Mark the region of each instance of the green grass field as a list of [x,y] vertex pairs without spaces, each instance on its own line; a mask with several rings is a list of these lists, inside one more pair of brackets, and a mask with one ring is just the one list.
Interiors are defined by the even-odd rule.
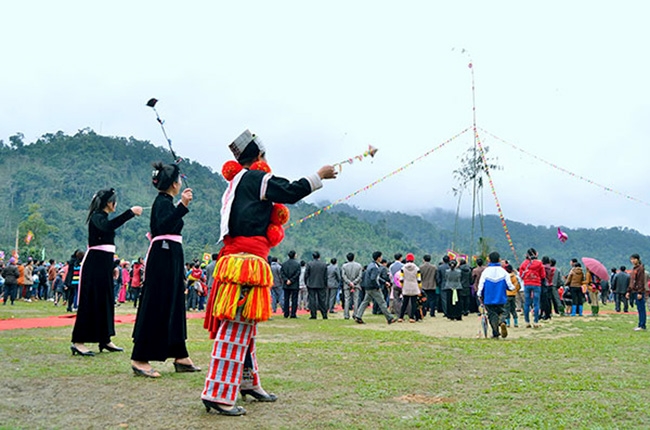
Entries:
[[[259,326],[258,356],[264,388],[280,397],[276,404],[246,402],[247,416],[234,418],[205,413],[200,398],[205,374],[174,374],[171,362],[153,364],[164,376],[157,381],[133,376],[129,364],[131,324],[118,324],[115,343],[128,349],[125,353],[102,353],[92,358],[71,356],[69,348],[71,327],[0,331],[0,354],[3,370],[0,375],[0,428],[211,428],[246,429],[319,428],[345,429],[476,428],[569,429],[650,428],[648,397],[650,378],[650,338],[647,332],[634,332],[636,315],[607,315],[596,318],[556,318],[538,330],[518,328],[506,340],[476,339],[477,317],[473,316],[457,324],[436,317],[422,323],[386,325],[383,317],[367,315],[364,327],[342,319],[340,313],[328,321],[289,320],[278,317]],[[188,320],[188,347],[195,362],[207,371],[211,345],[200,319]],[[17,303],[14,308],[0,306],[0,318],[42,316],[62,312],[50,303]],[[118,308],[118,313],[126,313],[133,308]]]

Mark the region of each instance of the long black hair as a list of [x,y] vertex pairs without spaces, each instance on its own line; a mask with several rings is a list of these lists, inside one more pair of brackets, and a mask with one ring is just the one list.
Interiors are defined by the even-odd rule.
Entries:
[[89,212],[86,221],[88,224],[94,212],[100,211],[104,209],[108,203],[116,202],[116,198],[117,198],[115,189],[112,188],[108,189],[103,189],[98,191],[93,197],[89,206]]
[[527,250],[527,258],[531,260],[532,260],[537,258],[537,251],[533,248],[531,248]]
[[165,165],[161,162],[153,162],[152,165],[154,169],[152,172],[152,183],[154,187],[161,191],[167,190],[172,184],[178,180],[180,173],[178,165],[174,164],[169,165]]

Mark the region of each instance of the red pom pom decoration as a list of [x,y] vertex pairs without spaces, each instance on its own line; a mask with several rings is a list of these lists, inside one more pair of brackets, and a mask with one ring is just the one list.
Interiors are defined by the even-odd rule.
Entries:
[[285,235],[283,227],[279,225],[275,224],[270,224],[267,230],[266,235],[271,247],[275,247],[283,240]]
[[284,225],[289,221],[290,217],[290,211],[285,205],[276,203],[273,206],[271,214],[270,223],[278,225]]
[[262,171],[266,173],[271,173],[271,169],[269,165],[266,162],[262,161],[256,161],[250,166],[250,170],[257,170]]
[[238,162],[233,160],[230,160],[223,164],[222,170],[222,174],[227,181],[231,181],[243,168]]

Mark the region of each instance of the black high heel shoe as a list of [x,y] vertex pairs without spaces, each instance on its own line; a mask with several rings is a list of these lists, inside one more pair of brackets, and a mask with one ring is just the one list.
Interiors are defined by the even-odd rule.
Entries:
[[159,374],[152,368],[148,370],[141,369],[136,367],[132,365],[132,369],[135,375],[137,376],[141,376],[151,378],[159,378],[162,376]]
[[246,396],[249,395],[258,401],[263,402],[274,402],[277,400],[277,396],[275,394],[271,394],[267,393],[267,394],[260,393],[251,389],[246,389],[244,390],[240,390],[240,393],[245,400]]
[[90,351],[83,352],[73,345],[70,346],[70,347],[73,356],[77,355],[86,356],[95,356],[94,352],[89,350]]
[[202,369],[198,367],[193,364],[186,364],[175,362],[173,362],[176,373],[183,373],[198,372]]
[[243,407],[239,406],[234,406],[233,409],[224,409],[217,403],[202,399],[203,403],[206,408],[206,412],[210,412],[210,409],[214,409],[218,413],[222,415],[231,416],[238,416],[245,415],[246,411]]
[[104,345],[100,344],[99,347],[100,354],[105,349],[110,352],[123,352],[124,350],[124,348],[118,347],[114,347],[107,344]]

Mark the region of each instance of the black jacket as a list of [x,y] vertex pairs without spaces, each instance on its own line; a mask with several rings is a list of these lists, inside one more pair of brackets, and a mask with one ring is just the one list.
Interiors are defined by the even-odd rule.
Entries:
[[[370,262],[366,267],[363,277],[364,277],[366,282],[362,281],[362,287],[366,290],[374,290],[379,289],[383,286],[386,279],[381,279],[382,271],[382,266],[375,262]],[[384,276],[388,276],[387,270],[384,274]]]
[[[299,262],[295,259],[289,259],[282,264],[281,272],[282,282],[282,288],[290,290],[299,290],[299,280],[301,271],[301,267]],[[287,285],[287,281],[291,281],[291,285]]]
[[305,277],[305,281],[307,288],[316,289],[327,288],[327,264],[320,260],[313,260],[306,264]]
[[612,291],[618,294],[624,294],[627,292],[630,281],[630,275],[625,272],[619,272],[613,277],[612,286]]
[[2,269],[2,276],[5,280],[5,284],[10,285],[17,285],[17,281],[19,276],[19,271],[16,265],[9,264]]

